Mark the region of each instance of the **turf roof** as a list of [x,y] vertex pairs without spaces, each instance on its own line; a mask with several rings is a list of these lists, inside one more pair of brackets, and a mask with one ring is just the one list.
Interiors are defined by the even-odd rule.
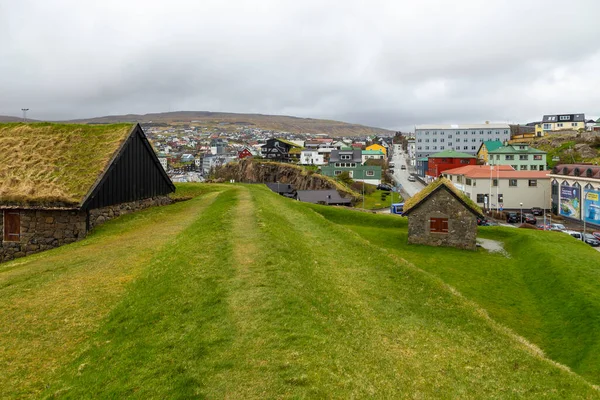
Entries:
[[443,185],[458,197],[468,207],[477,214],[483,215],[479,206],[463,193],[454,186],[451,181],[445,178],[439,178],[431,183],[419,192],[406,201],[403,207],[403,213],[406,214],[409,210],[413,208],[435,191],[439,187]]
[[94,125],[39,123],[9,123],[0,125],[0,152],[2,159],[0,166],[0,205],[16,205],[36,207],[49,206],[79,206],[102,173],[106,170],[117,151],[132,131],[133,124]]

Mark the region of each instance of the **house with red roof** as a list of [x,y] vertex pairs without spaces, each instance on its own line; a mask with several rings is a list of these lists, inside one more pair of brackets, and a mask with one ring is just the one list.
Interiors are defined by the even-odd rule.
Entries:
[[446,170],[442,175],[447,178],[460,190],[482,208],[498,210],[529,210],[533,207],[538,207],[549,210],[551,206],[550,196],[551,190],[549,171],[518,171],[508,165],[493,166],[485,165],[468,165],[462,167]]
[[444,171],[468,165],[475,165],[477,162],[477,157],[469,154],[463,153],[453,150],[447,150],[432,155],[428,157],[428,168],[426,175],[431,179],[438,178]]

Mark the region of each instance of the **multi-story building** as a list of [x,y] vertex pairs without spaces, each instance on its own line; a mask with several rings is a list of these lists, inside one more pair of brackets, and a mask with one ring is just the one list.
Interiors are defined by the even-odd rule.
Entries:
[[325,165],[328,163],[325,161],[324,154],[320,153],[318,149],[303,149],[301,152],[300,161],[299,163],[303,165]]
[[512,145],[504,145],[494,150],[488,152],[488,165],[509,165],[516,170],[534,170],[541,171],[546,170],[546,152],[530,147],[525,143],[519,143]]
[[585,222],[600,227],[600,166],[588,164],[561,164],[554,167],[549,176],[551,180],[551,187],[552,209],[553,213],[572,219]]
[[382,160],[386,157],[385,156],[383,152],[379,150],[363,150],[362,153],[362,163],[364,164],[367,160],[372,159],[378,160]]
[[551,191],[549,171],[516,171],[512,167],[504,165],[497,166],[475,165],[470,165],[443,172],[443,176],[451,180],[456,187],[467,195],[480,206],[485,208],[503,210],[529,210],[533,207],[539,207],[545,209],[550,209],[550,195]]
[[353,180],[372,184],[377,184],[381,183],[382,169],[380,166],[366,166],[362,164],[362,151],[359,149],[350,149],[348,150],[336,150],[332,151],[328,165],[321,167],[321,173],[326,176],[335,177],[344,172],[348,172],[349,175]]
[[488,164],[488,156],[489,152],[497,149],[503,146],[503,142],[498,140],[493,141],[486,141],[482,142],[479,149],[477,153],[477,157],[481,164]]
[[438,152],[451,149],[473,155],[475,155],[482,142],[490,140],[497,140],[504,141],[510,139],[510,128],[508,124],[493,124],[488,123],[484,124],[452,125],[419,125],[415,126],[416,158],[427,157]]
[[548,115],[544,115],[542,122],[536,125],[536,136],[542,136],[553,132],[565,130],[577,130],[586,128],[585,114],[581,113],[579,114],[568,114]]
[[387,148],[384,146],[380,144],[376,143],[373,144],[365,148],[367,149],[364,150],[376,150],[380,151],[385,155],[383,156],[387,156]]
[[475,165],[477,160],[476,156],[452,150],[447,150],[432,155],[428,157],[428,169],[426,173],[428,180],[437,179],[444,171],[467,165]]

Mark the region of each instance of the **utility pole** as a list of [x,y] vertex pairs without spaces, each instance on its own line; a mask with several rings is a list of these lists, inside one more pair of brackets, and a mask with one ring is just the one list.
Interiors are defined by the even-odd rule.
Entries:
[[26,123],[27,121],[26,117],[27,111],[30,109],[28,108],[22,108],[21,111],[22,109],[23,117],[23,122]]

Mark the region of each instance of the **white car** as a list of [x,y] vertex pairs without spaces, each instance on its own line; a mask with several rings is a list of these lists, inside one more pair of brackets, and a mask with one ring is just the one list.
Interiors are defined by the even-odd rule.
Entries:
[[564,230],[561,232],[568,234],[573,237],[579,240],[583,240],[583,236],[581,232],[569,230]]
[[555,231],[565,231],[566,229],[566,227],[562,224],[560,224],[554,223],[550,225],[550,230]]

